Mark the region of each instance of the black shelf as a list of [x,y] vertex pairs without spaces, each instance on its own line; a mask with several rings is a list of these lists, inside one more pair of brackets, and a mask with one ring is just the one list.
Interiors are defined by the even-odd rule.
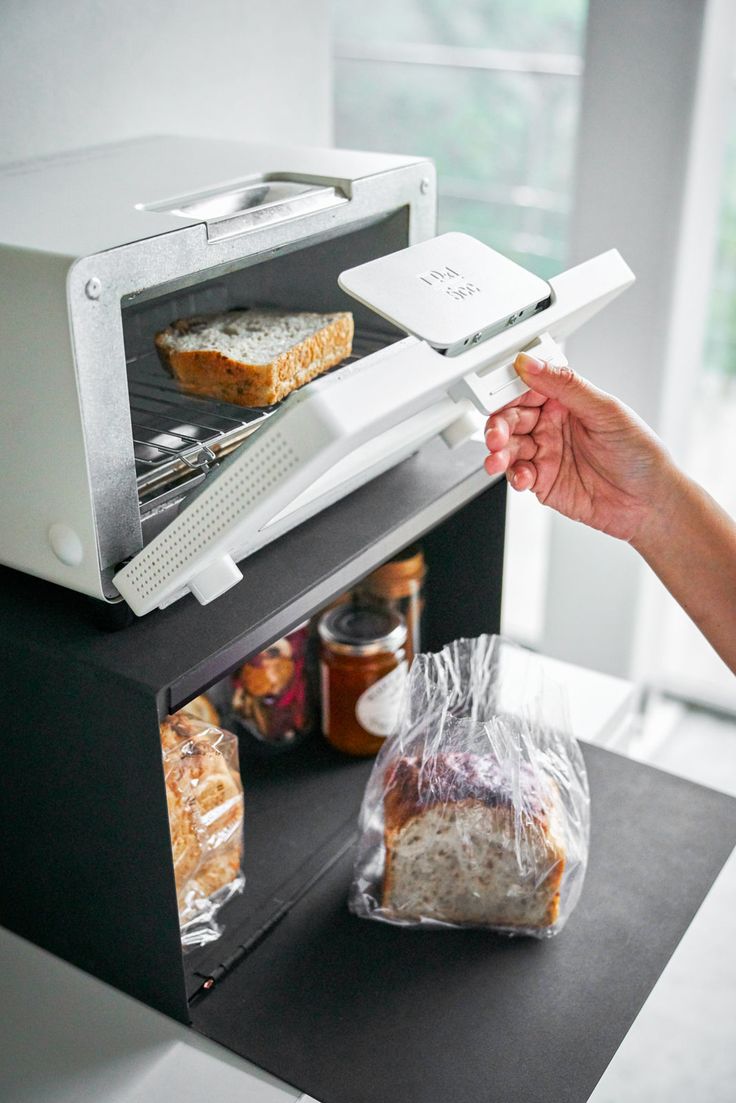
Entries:
[[[42,655],[47,646],[50,659],[61,647],[70,661],[82,661],[91,674],[97,669],[157,695],[160,715],[175,710],[245,658],[291,630],[371,570],[486,491],[479,523],[493,528],[494,581],[486,609],[486,627],[493,629],[500,597],[500,561],[502,553],[505,481],[493,485],[481,467],[485,448],[473,441],[452,452],[435,439],[413,456],[241,563],[245,579],[220,599],[203,608],[188,596],[162,612],[156,611],[119,632],[103,631],[89,616],[90,601],[77,594],[8,569],[0,569],[0,636],[12,648],[20,630]],[[455,563],[436,564],[435,583],[438,603],[449,600],[443,583],[452,585]],[[474,582],[487,591],[489,583],[475,577],[461,543],[456,549],[471,604]]]
[[[222,961],[182,954],[158,722],[253,654],[301,623],[396,552],[421,537],[429,565],[423,639],[430,650],[455,637],[499,630],[506,481],[490,481],[481,467],[485,448],[471,442],[452,452],[436,439],[410,458],[243,562],[244,579],[222,598],[203,608],[190,597],[114,633],[98,625],[100,603],[10,569],[0,570],[0,641],[4,657],[3,723],[14,751],[5,758],[4,779],[12,798],[3,804],[0,825],[6,861],[0,920],[12,930],[181,1021],[190,1022],[189,1000],[201,969],[218,968]],[[357,792],[325,768],[321,781],[333,804],[319,796],[315,773],[311,790],[294,781],[294,815],[283,819],[281,799],[270,809],[267,784],[247,795],[252,779],[246,769],[246,816],[261,823],[262,856],[255,847],[247,857],[255,893],[232,905],[238,915],[221,946],[233,953],[274,922],[274,914],[295,900],[343,850],[357,806]],[[280,853],[278,839],[292,839],[295,830],[304,834],[292,851]]]
[[[549,941],[505,937],[481,930],[408,930],[356,918],[348,913],[346,900],[352,872],[352,851],[348,848],[261,942],[191,1008],[196,1029],[325,1103],[369,1103],[395,1099],[403,1103],[585,1101],[631,1025],[736,842],[736,800],[595,747],[584,746],[592,800],[592,834],[589,866],[579,905],[560,934]],[[359,802],[359,774],[353,771],[343,782]]]
[[184,963],[189,998],[201,992],[204,979],[221,977],[284,917],[307,890],[338,860],[353,841],[363,792],[374,760],[351,758],[334,750],[317,734],[307,742],[279,756],[258,759],[241,753],[241,772],[245,794],[243,869],[246,880],[245,891],[225,905],[217,918],[225,930],[217,942],[185,952]]

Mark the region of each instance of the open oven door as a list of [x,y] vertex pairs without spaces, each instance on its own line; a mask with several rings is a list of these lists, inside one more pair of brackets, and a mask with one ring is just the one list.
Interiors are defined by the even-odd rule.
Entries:
[[[427,440],[440,433],[450,447],[463,442],[482,426],[483,419],[526,390],[512,365],[518,351],[534,349],[547,360],[562,357],[557,345],[633,282],[633,274],[616,250],[610,250],[551,279],[549,305],[518,322],[452,356],[432,346],[412,310],[402,311],[402,288],[396,283],[396,307],[391,309],[391,320],[413,335],[314,381],[289,396],[259,431],[248,438],[189,498],[177,517],[113,577],[114,585],[137,616],[168,605],[190,591],[204,605],[221,595],[243,578],[237,563],[293,526],[417,450]],[[450,233],[344,273],[339,280],[342,288],[386,316],[385,289],[396,277],[396,257],[420,249],[420,266],[427,270],[443,265],[460,268],[451,251],[465,235]],[[474,296],[474,317],[494,316],[494,290]],[[453,300],[439,300],[426,315],[436,323],[437,312],[447,312],[450,331],[456,325]],[[370,302],[370,286],[381,287],[381,303]]]

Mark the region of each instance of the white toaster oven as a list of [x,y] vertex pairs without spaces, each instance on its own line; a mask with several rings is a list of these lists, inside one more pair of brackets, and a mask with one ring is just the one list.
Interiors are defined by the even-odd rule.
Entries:
[[[149,138],[6,167],[0,174],[0,293],[2,394],[0,560],[8,565],[112,603],[124,599],[139,616],[191,592],[206,604],[242,578],[240,563],[253,551],[404,458],[437,433],[454,447],[478,430],[484,417],[524,389],[511,367],[517,350],[543,342],[547,352],[633,280],[615,249],[552,279],[549,305],[486,339],[470,340],[461,355],[444,356],[403,312],[401,285],[396,284],[396,307],[379,315],[349,271],[432,238],[435,231],[435,174],[427,160],[356,152],[260,146],[187,138]],[[256,304],[316,311],[353,310],[356,331],[351,361],[289,396],[278,408],[254,410],[186,396],[159,364],[152,337],[176,318]],[[446,265],[447,239],[427,246],[427,271]],[[383,270],[374,264],[370,271],[380,284]]]

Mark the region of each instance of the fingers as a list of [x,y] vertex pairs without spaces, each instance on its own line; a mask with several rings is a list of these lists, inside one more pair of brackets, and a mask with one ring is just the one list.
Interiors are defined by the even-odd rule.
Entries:
[[525,353],[520,353],[515,360],[515,369],[524,382],[534,391],[545,398],[556,399],[576,416],[584,420],[595,420],[610,417],[615,400],[605,393],[601,391],[566,366],[556,367]]
[[511,437],[506,446],[498,450],[491,450],[489,455],[484,462],[485,468],[489,475],[499,474],[516,469],[520,462],[529,461],[533,459],[537,451],[537,445],[531,436],[527,435]]
[[485,471],[490,475],[496,475],[501,474],[507,471],[510,461],[509,453],[507,449],[502,449],[499,451],[493,452],[486,456],[484,462]]
[[483,462],[487,473],[492,476],[507,472],[510,484],[517,490],[529,489],[536,481],[536,471],[528,461],[533,459],[538,448],[532,434],[540,415],[540,406],[545,400],[543,396],[538,396],[542,403],[522,406],[519,402],[508,406],[498,413],[490,417],[486,426],[485,441],[490,454]]
[[486,472],[492,476],[506,473],[508,481],[514,490],[520,491],[533,490],[537,480],[537,471],[535,465],[528,459],[518,459],[514,461],[509,454],[509,449],[503,449],[499,452],[492,453],[485,458],[484,465]]
[[521,435],[531,433],[535,427],[540,415],[540,410],[538,406],[530,407],[510,406],[491,416],[486,424],[485,436],[487,447],[493,452],[505,447],[512,435]]
[[512,488],[518,491],[524,491],[533,489],[537,479],[537,473],[536,468],[533,463],[525,461],[520,461],[509,467],[507,474],[508,480]]

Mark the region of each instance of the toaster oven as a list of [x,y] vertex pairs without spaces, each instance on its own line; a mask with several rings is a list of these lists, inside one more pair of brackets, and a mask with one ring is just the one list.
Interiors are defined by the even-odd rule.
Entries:
[[[0,557],[5,564],[114,604],[123,598],[139,616],[191,592],[205,604],[238,582],[245,557],[407,456],[438,433],[450,447],[463,442],[522,387],[511,366],[517,350],[562,338],[633,280],[629,269],[614,250],[553,279],[550,305],[486,340],[474,340],[457,356],[444,356],[406,316],[399,282],[395,309],[379,312],[351,273],[369,266],[375,282],[382,283],[381,258],[427,241],[426,268],[441,269],[446,257],[435,231],[435,176],[426,159],[351,152],[260,146],[185,138],[148,138],[8,167],[0,175],[1,311],[4,409]],[[176,318],[255,304],[318,311],[353,310],[356,332],[351,361],[291,395],[277,408],[249,409],[185,395],[158,363],[153,336]]]

